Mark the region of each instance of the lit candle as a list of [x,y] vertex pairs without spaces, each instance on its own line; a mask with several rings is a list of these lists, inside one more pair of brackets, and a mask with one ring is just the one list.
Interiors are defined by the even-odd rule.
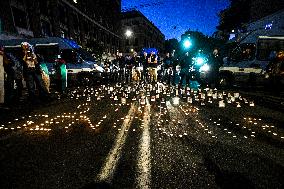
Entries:
[[225,104],[223,100],[219,101],[219,107],[223,107],[221,108],[225,107]]

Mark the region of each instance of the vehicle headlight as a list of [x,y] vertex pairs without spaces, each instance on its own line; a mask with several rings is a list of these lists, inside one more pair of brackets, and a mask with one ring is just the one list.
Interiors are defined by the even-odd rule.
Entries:
[[205,62],[204,58],[200,57],[199,57],[197,58],[196,59],[196,63],[197,65],[201,65],[205,63]]
[[199,71],[202,72],[208,72],[210,70],[210,66],[208,64],[204,64],[204,65],[200,67]]
[[94,66],[94,70],[95,69],[100,72],[104,72],[104,70],[100,65],[99,67],[96,63]]

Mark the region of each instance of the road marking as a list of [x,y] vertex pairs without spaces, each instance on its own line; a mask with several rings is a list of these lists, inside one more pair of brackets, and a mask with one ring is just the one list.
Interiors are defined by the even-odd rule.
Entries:
[[127,115],[127,117],[124,121],[121,129],[117,136],[116,141],[115,139],[115,144],[109,153],[103,166],[100,172],[97,177],[97,181],[101,182],[104,181],[109,182],[112,180],[113,174],[115,170],[119,160],[121,156],[121,152],[125,143],[129,128],[133,120],[133,118],[135,114],[136,109],[136,105],[132,104],[130,109]]
[[143,123],[144,123],[142,136],[140,140],[139,150],[138,155],[138,175],[137,182],[138,188],[142,189],[146,189],[151,188],[151,160],[150,141],[150,131],[149,127],[150,117],[150,105],[148,99],[149,98],[146,98],[146,102],[147,102],[144,110]]

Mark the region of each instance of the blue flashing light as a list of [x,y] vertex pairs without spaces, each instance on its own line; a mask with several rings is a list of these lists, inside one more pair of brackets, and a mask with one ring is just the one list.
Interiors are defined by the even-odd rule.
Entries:
[[142,53],[147,52],[145,53],[150,54],[152,52],[153,52],[157,55],[159,51],[155,48],[143,48],[142,51]]
[[273,23],[270,23],[265,25],[265,30],[269,30],[272,29]]
[[64,38],[64,39],[71,47],[76,49],[81,48],[75,41],[68,39]]

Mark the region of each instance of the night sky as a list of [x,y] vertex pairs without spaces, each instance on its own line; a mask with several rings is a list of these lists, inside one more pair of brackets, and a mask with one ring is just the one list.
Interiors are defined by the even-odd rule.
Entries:
[[215,30],[216,32],[216,27],[218,24],[218,18],[217,13],[221,10],[225,8],[229,5],[229,0],[122,0],[122,9],[127,8],[127,9],[135,6],[151,21],[159,28],[166,37],[166,39],[175,38],[179,39],[181,35],[188,29],[201,31],[203,33],[207,35],[212,35]]

